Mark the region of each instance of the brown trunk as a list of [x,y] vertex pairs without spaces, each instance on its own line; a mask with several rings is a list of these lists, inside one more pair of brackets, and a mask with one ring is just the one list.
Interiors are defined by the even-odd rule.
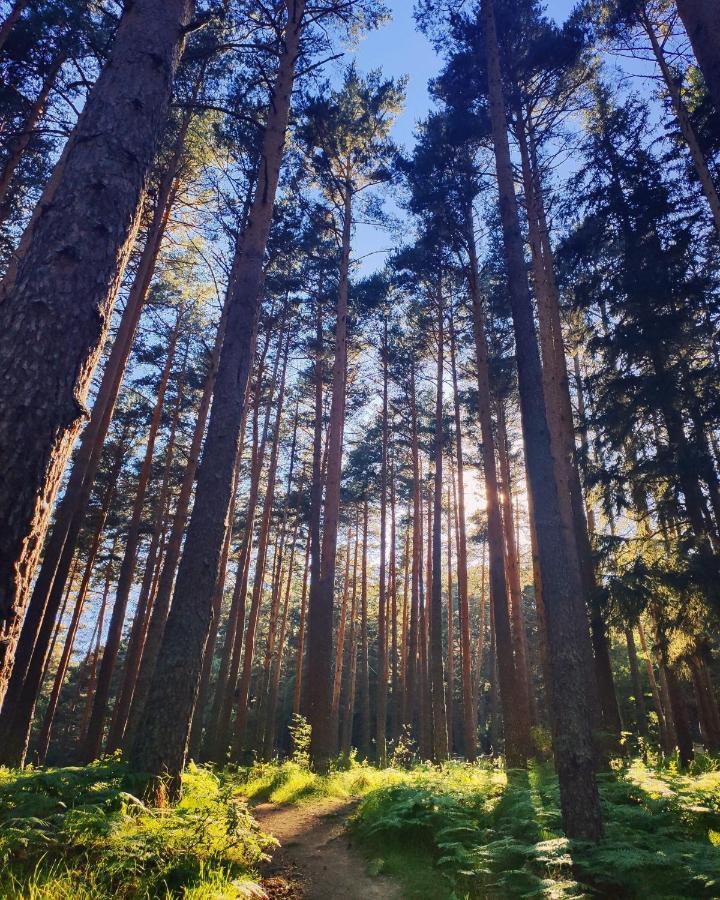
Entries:
[[647,717],[644,696],[639,668],[636,648],[632,629],[628,628],[625,632],[626,641],[633,693],[633,697],[635,709],[636,729],[638,736],[643,738],[647,738]]
[[[14,665],[7,694],[8,702],[15,702],[23,683],[44,615],[54,617],[61,596],[100,460],[104,443],[112,418],[117,398],[132,347],[135,333],[146,298],[171,210],[177,193],[176,175],[190,121],[189,115],[184,119],[177,139],[173,156],[161,184],[152,220],[138,266],[100,384],[89,422],[82,435],[63,496],[57,508],[54,523],[43,553],[43,558],[14,656]],[[13,665],[13,656],[6,658],[5,666]],[[0,671],[0,700],[3,679]]]
[[441,288],[438,293],[437,336],[437,363],[434,450],[434,470],[432,548],[432,571],[430,601],[430,671],[432,698],[433,755],[436,762],[442,762],[448,758],[448,728],[446,711],[443,655],[442,562],[442,495],[443,473],[443,364],[444,342],[444,313]]
[[506,576],[509,592],[511,624],[518,690],[523,707],[522,714],[531,724],[534,720],[525,620],[523,615],[519,555],[516,541],[514,515],[512,502],[513,496],[509,445],[506,422],[505,405],[501,399],[497,403],[497,447],[501,481],[500,502],[502,517],[506,558]]
[[319,577],[315,581],[311,572],[308,620],[308,656],[307,703],[308,719],[312,729],[310,754],[314,765],[319,771],[326,771],[334,743],[331,731],[331,672],[333,637],[333,607],[344,427],[347,359],[347,325],[349,282],[350,246],[352,226],[352,186],[348,177],[343,187],[344,205],[335,337],[335,356],[333,365],[332,390],[327,447],[327,469],[325,488],[322,545]]
[[269,541],[271,516],[273,510],[282,421],[290,337],[289,332],[285,342],[277,405],[277,410],[267,476],[266,490],[260,524],[253,589],[245,637],[245,643],[242,668],[236,697],[237,713],[234,726],[231,753],[231,759],[237,761],[241,752],[244,738],[257,629],[262,601],[267,552]]
[[390,654],[390,681],[392,689],[391,720],[391,728],[390,732],[393,742],[397,742],[399,735],[399,716],[401,699],[399,694],[398,643],[397,576],[397,556],[396,552],[397,534],[396,510],[395,471],[395,461],[393,452],[390,463],[390,506],[391,518],[388,592],[389,597],[388,603]]
[[86,414],[85,404],[94,369],[109,328],[114,301],[138,226],[140,203],[158,139],[165,124],[172,85],[193,6],[192,0],[170,0],[160,5],[150,0],[136,0],[122,17],[109,60],[95,84],[22,239],[14,261],[0,286],[0,449],[4,472],[0,500],[0,694],[4,694],[19,624],[68,456]]
[[307,595],[309,579],[310,551],[310,542],[309,537],[306,544],[301,600],[298,631],[295,658],[295,680],[293,698],[293,715],[299,715],[301,710],[302,690],[302,680],[307,604]]
[[412,555],[411,578],[411,600],[409,634],[407,644],[407,654],[405,688],[405,722],[413,725],[417,734],[419,727],[418,688],[419,684],[419,634],[421,565],[420,561],[422,537],[421,533],[420,482],[417,412],[416,398],[415,364],[414,358],[411,363],[409,402],[411,415],[412,499],[413,508],[412,517]]
[[691,655],[687,661],[692,675],[704,745],[707,752],[716,753],[720,748],[720,720],[718,716],[718,709],[716,700],[712,691],[708,689],[708,681],[704,663],[699,655]]
[[202,466],[199,471],[196,497],[177,579],[173,603],[168,618],[152,684],[131,754],[131,763],[139,770],[155,773],[170,772],[177,789],[184,762],[204,649],[210,628],[212,593],[216,582],[232,489],[232,475],[237,457],[248,376],[253,356],[265,251],[271,221],[287,129],[304,6],[304,0],[287,1],[288,17],[273,94],[264,133],[259,179],[248,224],[241,238],[241,249],[230,277],[227,329],[221,355]]
[[652,659],[648,649],[642,624],[638,621],[638,633],[642,650],[644,655],[647,674],[658,719],[661,745],[665,753],[669,754],[673,752],[675,744],[674,730],[671,713],[663,701],[661,692],[655,674]]
[[154,409],[149,425],[144,458],[140,469],[130,521],[125,536],[125,546],[105,647],[100,665],[93,707],[81,754],[83,761],[89,763],[99,755],[103,737],[103,732],[114,667],[120,647],[127,606],[133,583],[141,534],[141,528],[147,489],[151,474],[155,445],[163,411],[165,395],[175,358],[175,352],[183,318],[182,306],[178,312],[175,325],[171,334],[165,363],[158,386]]
[[368,522],[369,514],[367,497],[365,497],[363,511],[363,539],[361,577],[361,639],[360,662],[360,693],[361,697],[360,714],[360,732],[359,749],[365,758],[369,758],[370,746],[370,700],[368,618],[367,565],[368,559]]
[[87,727],[94,697],[97,667],[99,658],[104,621],[110,590],[114,558],[117,541],[117,536],[113,543],[105,575],[105,581],[101,603],[95,628],[95,644],[92,655],[86,691],[86,699],[79,733],[80,741],[83,740]]
[[0,224],[4,223],[10,213],[9,190],[16,170],[34,134],[35,130],[43,115],[50,95],[54,87],[58,75],[65,61],[65,56],[61,54],[55,58],[46,74],[38,96],[29,111],[21,130],[13,139],[10,144],[4,166],[0,175]]
[[347,755],[350,751],[352,739],[354,715],[357,662],[357,609],[358,583],[357,585],[360,540],[359,525],[359,505],[356,509],[355,534],[355,544],[352,574],[352,586],[350,616],[350,626],[348,646],[348,654],[346,690],[346,700],[342,725],[341,752]]
[[673,668],[669,666],[663,666],[670,704],[675,727],[679,759],[681,768],[686,769],[694,758],[694,749],[686,700],[682,683]]
[[[351,529],[347,536],[346,554],[342,596],[335,649],[335,658],[331,707],[333,736],[337,739],[339,727],[340,701],[344,663],[345,643],[345,636],[347,623],[348,605],[350,594],[350,568],[352,537]],[[355,538],[355,544],[357,545],[358,537],[356,529]]]
[[569,838],[598,840],[602,832],[602,817],[594,769],[595,755],[592,738],[584,659],[583,642],[589,640],[584,622],[578,620],[580,577],[574,566],[563,529],[543,393],[542,373],[524,256],[507,130],[498,45],[492,0],[482,0],[488,75],[489,110],[493,136],[506,267],[516,346],[516,356],[527,469],[534,505],[540,566],[542,573],[550,653],[550,666],[553,683],[554,742],[564,826]]
[[403,556],[404,576],[403,581],[402,617],[399,643],[400,665],[400,684],[399,689],[401,693],[400,700],[401,705],[400,714],[400,726],[405,726],[408,722],[408,702],[407,679],[409,648],[409,624],[410,610],[409,606],[410,586],[410,545],[411,523],[411,509],[408,507],[408,523],[406,527]]
[[[44,717],[38,741],[37,760],[39,765],[44,765],[49,747],[53,722],[64,680],[66,675],[85,602],[95,561],[109,510],[115,496],[120,465],[117,472],[112,473],[102,504],[76,600],[72,616],[65,639],[63,650]],[[124,454],[119,454],[121,461]]]
[[[454,749],[454,702],[455,680],[454,648],[455,640],[454,616],[453,575],[453,543],[452,534],[456,524],[456,511],[455,506],[451,501],[451,491],[449,485],[446,492],[446,499],[447,511],[446,515],[447,545],[447,679],[446,705],[448,728],[448,751],[451,756]],[[454,478],[454,473],[451,465],[451,479],[455,491]]]
[[381,357],[383,385],[382,398],[380,495],[380,550],[378,596],[377,682],[376,687],[376,754],[378,767],[385,767],[387,760],[386,732],[387,728],[387,686],[388,670],[387,647],[387,604],[386,557],[388,454],[389,433],[388,422],[388,338],[387,315],[383,323],[383,337],[381,351]]
[[465,758],[472,762],[476,757],[476,720],[472,684],[472,659],[468,588],[467,543],[464,474],[464,459],[462,437],[462,424],[458,386],[455,327],[452,315],[450,321],[450,344],[456,441],[457,479],[457,556],[458,606],[460,629],[460,640],[461,678],[463,705],[463,742]]
[[176,398],[172,414],[164,457],[163,472],[151,519],[152,536],[145,563],[145,568],[126,654],[122,684],[116,703],[108,736],[106,752],[112,753],[121,747],[138,673],[153,601],[159,565],[162,561],[162,549],[169,497],[171,473],[175,450],[175,444],[182,403],[189,345],[186,345],[182,369],[177,383]]
[[491,410],[492,399],[490,384],[488,352],[484,315],[480,293],[474,240],[472,236],[469,242],[470,256],[470,282],[478,389],[479,416],[481,429],[483,471],[488,529],[489,577],[500,691],[502,703],[505,738],[505,752],[509,767],[524,766],[530,749],[530,728],[526,705],[522,704],[520,681],[514,660],[508,598],[508,588],[505,570],[505,554],[495,451],[495,441]]

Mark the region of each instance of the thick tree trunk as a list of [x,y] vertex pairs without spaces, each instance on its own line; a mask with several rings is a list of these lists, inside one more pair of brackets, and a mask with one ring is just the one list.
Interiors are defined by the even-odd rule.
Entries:
[[578,599],[581,589],[579,574],[574,569],[563,530],[543,393],[542,374],[531,300],[527,278],[507,130],[498,47],[492,0],[482,0],[488,75],[489,108],[494,144],[506,267],[515,337],[520,399],[528,474],[533,498],[550,649],[550,666],[553,684],[554,742],[564,826],[569,837],[598,840],[602,832],[602,819],[594,766],[595,756],[592,738],[582,642],[589,640],[584,623],[578,621]]
[[707,86],[717,114],[720,119],[720,19],[718,13],[716,0],[676,0],[676,4],[692,46],[697,61]]
[[159,6],[151,0],[136,0],[123,16],[109,60],[91,92],[20,244],[16,259],[0,285],[0,454],[4,461],[0,505],[0,695],[4,692],[18,627],[65,465],[86,413],[85,404],[94,368],[109,328],[113,304],[137,228],[140,202],[159,136],[165,123],[173,80],[193,6],[192,0],[171,0]]
[[[104,443],[112,418],[140,316],[143,309],[169,217],[177,192],[176,176],[190,119],[189,114],[184,120],[177,139],[173,156],[161,184],[151,223],[135,276],[103,374],[88,425],[83,432],[63,496],[57,508],[54,523],[44,550],[42,563],[36,579],[16,650],[5,658],[5,670],[13,665],[12,674],[7,691],[7,703],[15,703],[22,686],[39,633],[43,616],[54,617],[61,597],[101,456]],[[3,663],[0,659],[0,700],[2,697]]]
[[331,728],[331,674],[333,638],[333,607],[344,427],[347,359],[347,327],[350,251],[352,223],[352,186],[348,178],[344,186],[344,207],[335,335],[335,356],[333,365],[332,390],[327,447],[327,469],[323,510],[323,531],[319,578],[314,582],[311,574],[308,623],[308,660],[307,701],[308,719],[312,729],[310,754],[313,764],[321,772],[326,770],[333,747]]
[[265,128],[259,179],[237,266],[230,276],[227,330],[220,361],[202,466],[199,470],[197,492],[178,575],[173,604],[168,619],[152,685],[131,754],[133,767],[158,775],[166,771],[172,776],[176,790],[184,763],[202,659],[210,625],[212,593],[216,582],[232,489],[232,475],[237,456],[247,383],[255,344],[264,254],[270,227],[288,123],[297,54],[305,0],[288,1],[288,17],[278,71]]

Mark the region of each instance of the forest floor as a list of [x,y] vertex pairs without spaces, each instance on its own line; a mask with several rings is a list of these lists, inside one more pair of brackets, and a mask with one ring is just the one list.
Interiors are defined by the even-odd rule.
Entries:
[[271,900],[338,900],[402,900],[400,885],[386,875],[373,874],[366,858],[354,847],[352,839],[347,830],[348,817],[357,805],[357,801],[331,798],[300,806],[263,803],[254,807],[253,812],[264,832],[269,833],[279,841],[280,847],[273,853],[271,861],[263,866],[265,877],[262,883]]
[[114,757],[80,768],[0,770],[0,897],[4,900],[217,900],[223,898],[290,900],[374,900],[432,900],[540,897],[565,900],[593,897],[665,900],[720,897],[720,759],[699,756],[688,771],[679,771],[676,760],[648,757],[619,760],[598,776],[606,831],[599,844],[567,841],[562,832],[557,779],[549,763],[535,762],[526,770],[505,771],[499,761],[450,762],[440,766],[417,763],[380,769],[353,759],[339,760],[326,777],[311,772],[303,759],[224,769],[190,765],[183,778],[183,793],[179,804],[154,807],[143,798],[146,781]]

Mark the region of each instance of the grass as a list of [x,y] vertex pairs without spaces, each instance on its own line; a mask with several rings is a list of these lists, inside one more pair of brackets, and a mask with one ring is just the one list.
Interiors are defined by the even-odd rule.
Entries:
[[183,798],[177,806],[161,809],[148,807],[139,799],[141,784],[130,775],[121,761],[113,759],[82,768],[14,771],[0,769],[0,895],[4,898],[72,898],[76,900],[112,898],[155,898],[182,896],[190,899],[258,896],[255,868],[274,841],[262,833],[234,785],[209,770],[190,767],[183,779]]
[[300,762],[266,763],[220,773],[192,766],[185,775],[183,799],[175,808],[152,809],[137,799],[142,789],[119,760],[107,760],[89,767],[19,772],[0,770],[0,896],[11,898],[126,898],[159,897],[215,898],[256,896],[256,867],[273,842],[258,829],[247,803],[262,802],[310,804],[325,798],[361,798],[349,827],[367,856],[371,871],[389,873],[400,879],[407,900],[474,898],[707,898],[720,896],[720,762],[704,758],[684,775],[672,763],[648,765],[637,759],[600,776],[606,835],[598,846],[569,842],[562,836],[556,778],[548,765],[508,773],[490,763],[379,769],[352,761],[321,777]]

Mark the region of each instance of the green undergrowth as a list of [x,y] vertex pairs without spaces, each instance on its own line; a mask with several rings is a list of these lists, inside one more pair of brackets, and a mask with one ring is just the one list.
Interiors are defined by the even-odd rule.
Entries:
[[424,868],[428,877],[444,876],[444,889],[432,891],[436,898],[570,898],[587,897],[632,898],[717,898],[720,894],[720,770],[707,762],[704,770],[682,775],[672,767],[652,769],[637,761],[599,777],[605,820],[605,836],[598,846],[569,842],[562,836],[557,781],[549,766],[537,766],[505,774],[492,767],[451,764],[439,770],[415,770],[411,779],[391,782],[367,793],[350,824],[376,869],[393,874],[404,882],[406,898],[427,898]]
[[131,775],[121,761],[112,759],[85,767],[18,771],[0,769],[0,897],[86,900],[108,898],[189,898],[250,897],[262,895],[254,877],[255,868],[274,841],[260,831],[235,783],[205,768],[190,767],[183,778],[183,796],[178,805],[160,809],[147,806],[141,799],[143,783]]

